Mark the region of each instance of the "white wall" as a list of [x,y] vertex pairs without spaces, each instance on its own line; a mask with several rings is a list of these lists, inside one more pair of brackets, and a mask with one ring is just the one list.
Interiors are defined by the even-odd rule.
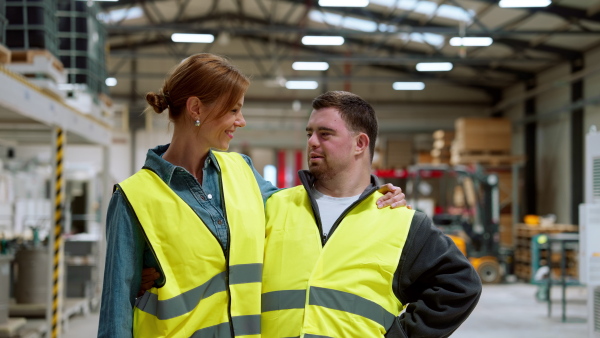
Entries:
[[[584,132],[587,133],[591,125],[595,125],[600,130],[600,104],[596,104],[594,105],[590,105],[585,108],[584,116]],[[584,94],[586,98],[600,97],[600,72],[599,72],[586,78],[585,81]],[[590,68],[597,69],[600,59],[600,48],[588,53],[585,58],[585,64]]]
[[132,170],[131,142],[130,134],[125,132],[113,132],[112,138],[112,142],[109,148],[109,157],[110,175],[111,183],[117,183],[122,181],[133,174]]
[[[537,141],[536,159],[527,159],[536,161],[537,195],[537,206],[539,214],[556,214],[558,223],[570,223],[572,218],[571,211],[572,190],[571,153],[572,136],[571,131],[571,116],[569,111],[554,115],[548,119],[543,119],[538,123],[536,143]],[[536,102],[536,113],[538,117],[552,112],[561,107],[571,105],[571,83],[567,81],[571,74],[569,62],[541,73],[537,78],[537,87],[551,86],[551,88],[543,92],[535,98]],[[594,74],[583,78],[585,99],[598,98],[600,103],[600,72],[596,72],[600,59],[600,48],[586,53],[584,72],[588,71]],[[584,108],[584,126],[582,131],[585,135],[593,123],[600,128],[600,104],[590,104]],[[524,128],[522,124],[517,124],[513,130],[513,154],[524,154]],[[505,110],[505,116],[514,121],[521,121],[524,117],[524,101]],[[504,95],[507,99],[520,96],[526,92],[523,84],[519,84],[504,91]]]

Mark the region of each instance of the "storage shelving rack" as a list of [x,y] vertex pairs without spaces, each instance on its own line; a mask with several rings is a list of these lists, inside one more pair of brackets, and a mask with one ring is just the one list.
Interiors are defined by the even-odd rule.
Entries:
[[[5,11],[0,12],[0,38],[5,37],[1,42],[13,51],[24,51],[23,55],[34,55],[40,51],[51,54],[63,63],[68,76],[68,83],[81,85],[93,100],[95,105],[99,105],[98,94],[108,92],[104,83],[106,74],[104,56],[105,30],[95,17],[97,9],[96,5],[88,7],[86,2],[76,2],[72,0],[2,0],[0,6],[5,5]],[[55,158],[52,162],[56,167],[56,131],[60,128],[65,136],[65,144],[82,145],[98,145],[102,147],[102,187],[109,187],[109,177],[108,148],[112,139],[112,124],[101,116],[80,109],[59,96],[53,95],[24,75],[18,74],[0,65],[0,79],[3,89],[0,93],[0,140],[9,140],[12,145],[50,145]],[[61,294],[68,291],[64,289],[67,283],[65,276],[70,267],[61,262]],[[61,322],[66,325],[72,306],[67,303],[61,306]],[[44,325],[43,332],[47,332],[53,318],[50,299],[45,311],[48,324]],[[101,210],[106,210],[111,190],[102,188]],[[85,292],[92,303],[97,303],[97,286],[94,292]],[[105,243],[102,239],[95,243],[95,253],[102,252]],[[6,14],[6,34],[3,35],[2,14]],[[95,281],[102,273],[102,268],[93,270]],[[93,265],[101,268],[103,257],[95,254],[99,260]],[[104,224],[104,214],[102,217],[99,224]],[[28,64],[31,60],[19,60]],[[49,291],[54,287],[48,284]],[[68,300],[61,296],[62,302]],[[53,248],[52,241],[48,247]]]
[[6,17],[6,8],[5,1],[0,1],[0,44],[5,45],[6,43],[6,27],[8,23],[8,21]]
[[4,0],[6,16],[8,20],[6,28],[6,46],[11,49],[20,50],[41,49],[48,50],[51,54],[56,55],[57,49],[57,42],[56,31],[57,23],[55,14],[57,6],[56,0]]
[[88,5],[85,1],[65,0],[60,0],[57,5],[58,49],[58,55],[67,72],[67,83],[72,84],[84,85],[85,90],[92,96],[97,104],[98,94],[107,94],[108,90],[105,81],[107,74],[105,63],[105,51],[106,32],[104,27],[97,18],[98,8],[96,4]]

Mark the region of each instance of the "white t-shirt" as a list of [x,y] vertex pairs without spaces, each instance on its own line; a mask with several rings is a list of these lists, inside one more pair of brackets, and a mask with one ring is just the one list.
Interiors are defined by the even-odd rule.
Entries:
[[327,237],[333,225],[342,213],[353,203],[360,197],[360,194],[352,197],[333,197],[325,195],[315,189],[313,189],[314,196],[316,200],[320,214],[323,232],[323,236]]

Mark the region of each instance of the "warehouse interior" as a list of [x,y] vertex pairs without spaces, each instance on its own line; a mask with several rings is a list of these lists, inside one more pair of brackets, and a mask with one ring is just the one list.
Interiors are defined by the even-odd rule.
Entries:
[[87,337],[96,335],[104,269],[106,212],[114,186],[142,168],[148,148],[169,143],[174,128],[165,114],[146,113],[145,93],[159,91],[167,74],[185,57],[199,52],[223,55],[252,80],[242,108],[247,125],[237,131],[229,149],[250,156],[258,172],[281,189],[299,184],[295,171],[306,168],[306,126],[313,98],[329,90],[351,91],[371,103],[380,123],[372,174],[402,188],[410,206],[428,214],[464,251],[484,282],[482,299],[470,318],[451,336],[456,337],[600,337],[600,91],[600,0],[377,0],[351,1],[299,0],[43,0],[1,0],[0,5],[0,307],[0,337]]

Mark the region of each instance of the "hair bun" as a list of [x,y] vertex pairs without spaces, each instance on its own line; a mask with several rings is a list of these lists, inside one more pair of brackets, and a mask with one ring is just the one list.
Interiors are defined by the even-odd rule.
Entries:
[[146,94],[146,100],[150,106],[154,109],[155,112],[159,114],[161,113],[169,107],[168,103],[163,93],[158,94],[153,92],[150,92]]

